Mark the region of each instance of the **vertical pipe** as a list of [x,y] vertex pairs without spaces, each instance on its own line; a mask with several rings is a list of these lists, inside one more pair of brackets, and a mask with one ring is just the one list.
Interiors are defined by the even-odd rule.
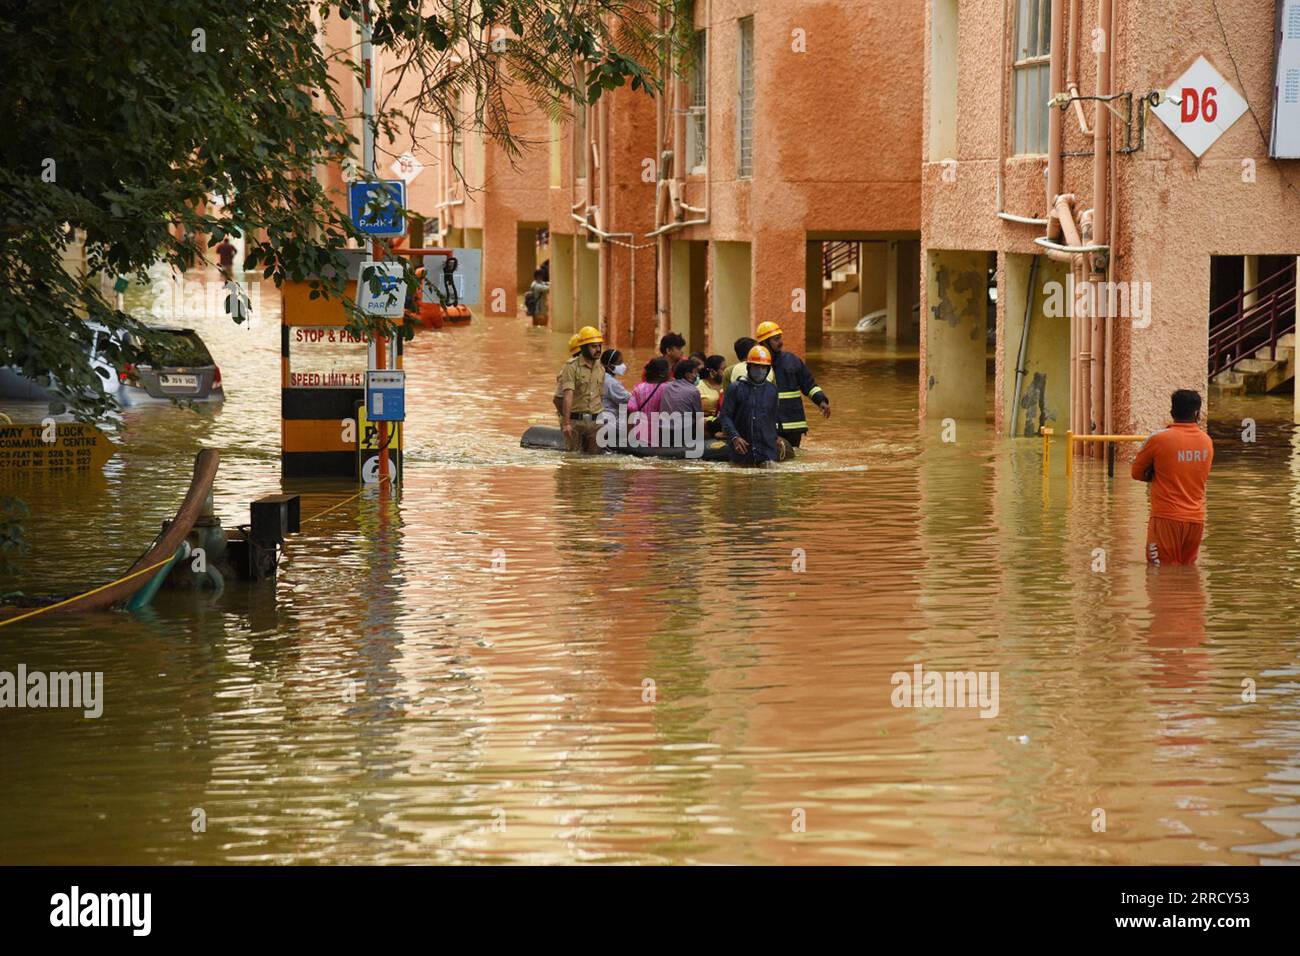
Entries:
[[[570,333],[576,332],[578,327],[579,307],[579,228],[570,216],[569,222],[573,223],[573,239],[571,249],[571,267],[572,283],[570,299]],[[573,119],[570,123],[570,152],[569,159],[570,197],[572,201],[577,192],[577,159],[579,149],[586,150],[586,142],[578,144],[577,127],[577,107],[573,111]],[[580,75],[578,65],[575,60],[574,70],[575,89],[581,89]],[[571,202],[571,212],[576,209],[578,202]],[[585,103],[582,107],[585,117]]]
[[[1049,218],[1057,196],[1061,194],[1062,172],[1062,111],[1052,104],[1049,108],[1048,127],[1048,167],[1046,203]],[[1062,49],[1064,34],[1064,0],[1052,0],[1050,11],[1051,22],[1049,79],[1050,95],[1053,99],[1062,92],[1063,80],[1063,68]]]
[[[598,126],[598,137],[597,154],[599,158],[600,199],[598,208],[599,228],[608,233],[613,231],[612,210],[609,193],[609,101],[607,96],[601,96],[597,104]],[[598,262],[598,327],[615,345],[620,344],[617,340],[616,330],[611,327],[608,314],[609,302],[609,289],[613,248],[609,241],[601,238]]]
[[1026,303],[1015,373],[1014,393],[1009,435],[1015,437],[1024,376],[1028,341],[1032,318],[1035,293],[1035,283],[1040,257],[1034,256],[1031,262],[1026,298]]
[[[1107,287],[1112,307],[1108,308],[1105,328],[1104,375],[1104,433],[1114,434],[1113,383],[1113,356],[1115,311],[1113,307],[1114,276],[1117,257],[1118,237],[1117,214],[1117,197],[1119,182],[1117,176],[1117,156],[1113,142],[1108,142],[1108,161],[1110,177],[1107,249]],[[1115,38],[1116,11],[1112,2],[1109,24],[1110,55],[1108,59],[1108,88],[1113,91],[1116,87],[1115,78],[1116,67]],[[1115,449],[1111,446],[1111,477],[1113,477],[1113,462]]]
[[[376,175],[374,114],[375,108],[375,71],[373,56],[372,34],[369,4],[362,4],[360,48],[363,72],[362,110],[363,116],[363,163],[367,176],[373,179]],[[389,476],[388,435],[388,421],[379,421],[377,438],[379,483],[382,489],[386,488]],[[369,366],[380,371],[388,368],[388,338],[384,333],[374,337]],[[374,262],[377,258],[377,243],[372,239],[369,244],[369,259]]]
[[[675,95],[676,74],[669,70],[668,58],[671,54],[672,44],[669,38],[669,15],[666,9],[659,14],[660,33],[664,38],[661,44],[660,90],[656,98],[656,151],[655,160],[658,191],[668,189],[662,157],[668,138],[668,121],[670,114],[665,104],[670,91]],[[665,329],[670,322],[671,296],[671,266],[669,240],[666,234],[656,237],[656,329]],[[663,195],[657,191],[655,206],[655,231],[666,225],[662,215]],[[635,345],[634,305],[628,345]]]
[[[1095,242],[1108,243],[1110,239],[1108,182],[1111,117],[1109,103],[1099,100],[1094,118],[1093,193],[1093,234]],[[1100,427],[1105,418],[1104,401],[1104,371],[1098,358],[1104,354],[1104,329],[1111,319],[1108,286],[1103,285],[1107,295],[1097,294],[1093,296],[1096,307],[1091,323],[1090,353],[1094,360],[1090,363],[1089,410],[1089,429]],[[1110,73],[1113,11],[1112,0],[1098,0],[1098,25],[1103,41],[1097,54],[1096,80],[1097,96],[1105,98],[1111,94]],[[1108,264],[1113,252],[1108,249],[1104,256],[1092,256],[1091,279],[1098,284],[1104,284],[1108,273]]]

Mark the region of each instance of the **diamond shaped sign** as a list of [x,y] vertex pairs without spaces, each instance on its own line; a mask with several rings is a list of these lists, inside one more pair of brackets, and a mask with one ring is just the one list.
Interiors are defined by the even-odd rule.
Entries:
[[424,167],[411,153],[407,152],[396,159],[390,168],[395,175],[406,183],[410,183],[423,171]]
[[1241,117],[1248,107],[1245,100],[1209,62],[1201,55],[1166,91],[1166,97],[1152,111],[1198,159]]

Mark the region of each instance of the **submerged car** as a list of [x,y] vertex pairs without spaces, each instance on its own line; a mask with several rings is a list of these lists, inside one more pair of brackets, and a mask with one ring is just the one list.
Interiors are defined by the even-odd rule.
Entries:
[[[221,372],[202,340],[193,329],[153,326],[148,329],[163,339],[163,347],[155,356],[152,364],[116,364],[112,357],[118,353],[110,347],[110,332],[102,326],[92,325],[95,332],[89,357],[92,366],[104,380],[104,391],[125,406],[177,400],[213,402],[224,400]],[[0,370],[0,398],[52,402],[61,400],[56,388],[44,386],[26,377],[16,368],[3,366]],[[141,343],[134,337],[130,344],[138,349]]]
[[[154,355],[152,364],[125,364],[119,373],[119,401],[126,406],[176,399],[191,401],[224,401],[221,371],[202,340],[193,329],[154,326],[149,329],[164,339],[162,350]],[[140,347],[139,341],[131,341],[132,346]]]

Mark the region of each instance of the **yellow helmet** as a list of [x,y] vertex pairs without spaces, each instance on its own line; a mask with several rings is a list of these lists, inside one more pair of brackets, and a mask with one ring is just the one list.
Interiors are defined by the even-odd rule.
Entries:
[[764,321],[757,327],[755,338],[757,342],[761,343],[774,336],[783,334],[781,328],[774,322],[768,321]]
[[580,345],[579,341],[580,337],[577,333],[570,337],[568,345],[569,345],[569,350],[571,355],[576,355],[580,349]]
[[590,344],[603,344],[603,337],[598,329],[590,326],[583,326],[577,334],[577,343],[579,347]]
[[747,363],[766,365],[770,366],[772,362],[770,351],[765,347],[755,344],[749,351],[746,359]]

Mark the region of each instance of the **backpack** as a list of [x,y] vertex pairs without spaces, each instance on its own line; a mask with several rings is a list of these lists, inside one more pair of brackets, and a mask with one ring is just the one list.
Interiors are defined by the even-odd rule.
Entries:
[[526,314],[530,316],[536,316],[537,296],[536,291],[530,290],[524,295],[524,302]]

